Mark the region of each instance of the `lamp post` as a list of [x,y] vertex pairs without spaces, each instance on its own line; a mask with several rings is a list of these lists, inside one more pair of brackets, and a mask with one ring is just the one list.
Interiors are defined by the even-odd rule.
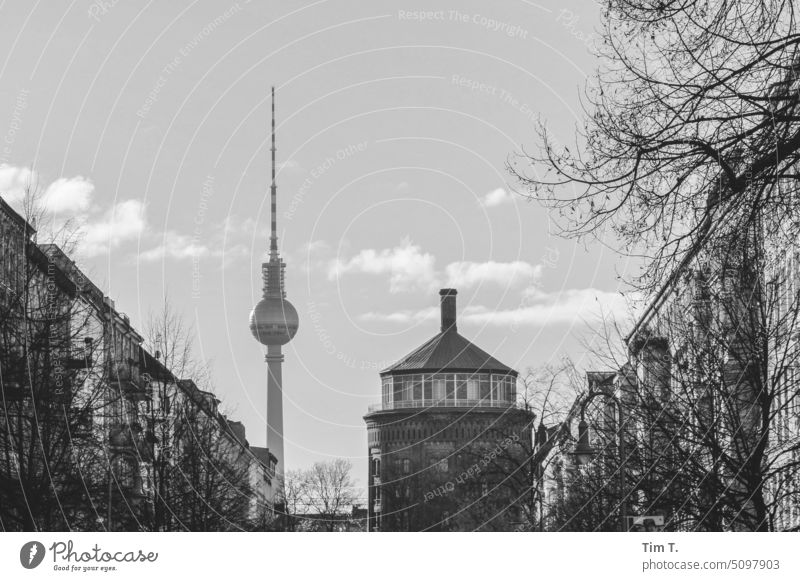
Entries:
[[620,516],[620,531],[624,533],[627,529],[626,523],[627,517],[625,487],[625,472],[626,450],[624,432],[624,422],[623,407],[619,399],[614,394],[590,389],[580,408],[580,420],[578,428],[578,443],[573,453],[578,465],[585,465],[592,461],[597,452],[589,441],[589,426],[585,419],[585,411],[589,403],[597,397],[603,396],[611,399],[616,406],[618,413],[618,420],[617,433],[619,441],[620,464],[619,468]]

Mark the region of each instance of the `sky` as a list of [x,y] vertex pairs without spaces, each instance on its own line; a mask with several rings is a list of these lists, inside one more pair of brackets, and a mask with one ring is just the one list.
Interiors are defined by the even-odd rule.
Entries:
[[580,92],[597,64],[592,52],[600,10],[585,0],[486,3],[473,1],[371,2],[101,1],[50,2],[13,0],[0,2],[0,194],[14,205],[31,178],[38,184],[51,217],[80,225],[78,264],[138,327],[168,299],[192,327],[199,356],[211,362],[216,392],[229,416],[244,422],[251,444],[265,445],[266,370],[262,349],[247,329],[249,312],[260,297],[260,263],[265,257],[269,224],[269,88],[277,87],[278,246],[287,265],[286,294],[299,312],[301,329],[284,351],[284,417],[287,470],[338,457],[351,459],[359,484],[365,484],[367,444],[363,415],[379,398],[379,372],[438,332],[438,289],[458,288],[459,332],[520,373],[569,356],[579,363],[587,357],[581,340],[601,312],[621,312],[626,307],[618,275],[632,267],[627,260],[598,242],[560,238],[548,210],[524,198],[506,168],[510,159],[537,146],[536,121],[542,118],[558,139],[570,144],[582,119]]

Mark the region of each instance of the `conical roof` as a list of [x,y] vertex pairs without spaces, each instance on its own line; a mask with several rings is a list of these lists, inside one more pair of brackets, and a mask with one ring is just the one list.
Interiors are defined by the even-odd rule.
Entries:
[[438,334],[391,366],[381,371],[381,375],[387,374],[402,373],[471,372],[480,372],[517,375],[516,371],[502,363],[451,328]]
[[391,366],[381,371],[381,375],[390,374],[452,372],[480,372],[517,375],[515,371],[475,345],[457,332],[455,297],[457,293],[454,289],[444,289],[440,291],[442,315],[442,328],[441,332]]

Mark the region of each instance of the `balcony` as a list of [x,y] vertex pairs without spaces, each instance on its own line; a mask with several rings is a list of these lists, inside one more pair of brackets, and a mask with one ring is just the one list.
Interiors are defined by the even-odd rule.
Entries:
[[157,439],[154,433],[150,429],[146,429],[137,421],[129,423],[118,423],[113,425],[110,430],[108,436],[108,442],[111,449],[116,452],[121,452],[126,451],[130,453],[135,452],[139,458],[145,461],[152,461],[154,454]]
[[110,362],[108,369],[108,374],[109,382],[112,388],[118,390],[122,396],[134,401],[144,401],[152,398],[152,387],[149,375],[140,373],[138,364],[129,359],[126,363],[118,362]]
[[90,369],[93,364],[93,359],[92,355],[93,349],[93,339],[88,337],[83,340],[84,345],[82,349],[72,349],[62,361],[65,368],[70,369]]
[[483,399],[444,399],[442,400],[425,399],[421,400],[407,400],[379,403],[381,404],[373,404],[368,407],[369,413],[384,411],[407,409],[450,408],[493,408],[508,409],[512,408],[523,409],[517,403],[505,401],[491,401]]
[[84,369],[90,369],[94,362],[90,351],[80,349],[78,350],[72,350],[62,361],[64,368],[73,370]]

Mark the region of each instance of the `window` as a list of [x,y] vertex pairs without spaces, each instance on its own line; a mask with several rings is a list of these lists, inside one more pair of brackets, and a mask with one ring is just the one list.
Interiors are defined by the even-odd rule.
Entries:
[[482,375],[479,381],[480,391],[480,398],[488,401],[490,398],[490,380],[488,375]]
[[427,375],[423,376],[424,381],[423,388],[423,394],[425,400],[431,400],[433,396],[432,395],[432,383],[431,376]]
[[374,458],[373,461],[373,475],[376,476],[380,476],[380,459],[378,458]]
[[457,381],[456,388],[456,398],[460,400],[467,399],[467,376],[464,374],[458,374],[456,377]]
[[471,379],[467,381],[467,399],[471,400],[475,400],[479,399],[479,383],[477,379]]
[[439,401],[444,400],[446,395],[445,390],[445,380],[437,378],[433,380],[433,399]]
[[412,384],[413,394],[413,398],[416,402],[422,399],[422,376],[418,375],[414,375]]
[[406,474],[410,474],[411,468],[410,459],[406,459],[408,458],[402,460],[403,473]]
[[446,379],[446,398],[449,400],[453,400],[455,397],[455,375],[449,374]]
[[508,377],[509,386],[508,401],[513,402],[516,400],[516,378],[512,377]]
[[393,394],[392,389],[392,378],[388,377],[383,379],[382,386],[383,398],[383,402],[387,404],[391,403]]
[[393,382],[393,396],[395,402],[403,401],[404,397],[403,390],[403,384],[402,379],[398,378]]

